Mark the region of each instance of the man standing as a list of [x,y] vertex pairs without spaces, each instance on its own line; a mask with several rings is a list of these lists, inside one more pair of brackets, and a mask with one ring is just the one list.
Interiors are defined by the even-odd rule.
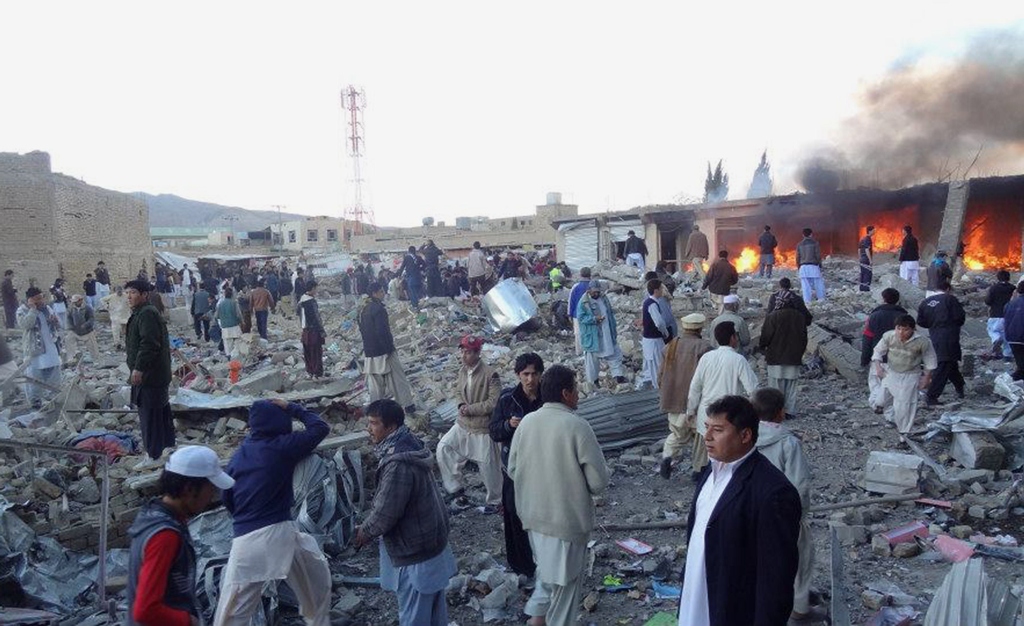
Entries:
[[728,321],[733,323],[738,334],[739,340],[739,352],[745,356],[748,352],[751,340],[750,330],[746,320],[741,317],[738,313],[740,302],[739,297],[734,294],[730,294],[723,297],[723,311],[712,322],[710,326],[711,335],[713,338],[715,328],[722,322]]
[[[23,357],[30,362],[27,371],[29,377],[56,388],[60,388],[61,378],[62,331],[59,319],[49,306],[45,304],[43,293],[39,288],[32,286],[25,292],[26,302],[17,309],[17,327],[23,331]],[[42,402],[42,387],[29,382],[25,387],[25,393],[32,406],[38,408]]]
[[803,357],[808,341],[807,329],[811,322],[795,305],[796,297],[787,299],[777,299],[773,310],[769,311],[762,328],[759,343],[760,347],[765,350],[767,369],[768,385],[782,391],[785,397],[785,408],[787,415],[792,416],[796,414],[797,383],[802,369]]
[[875,226],[867,226],[865,235],[860,241],[858,245],[860,273],[860,284],[859,289],[863,292],[869,292],[873,275],[872,265],[873,261],[873,237],[875,230]]
[[702,283],[702,289],[708,289],[712,301],[717,309],[716,313],[721,314],[724,309],[724,297],[731,293],[732,286],[738,283],[738,273],[736,269],[728,260],[728,251],[720,250],[716,261],[710,268]]
[[687,420],[696,422],[696,431],[691,460],[694,468],[704,467],[707,463],[708,453],[705,442],[707,427],[708,410],[712,403],[725,396],[742,394],[748,397],[754,393],[757,387],[757,377],[747,360],[737,352],[738,342],[738,335],[733,324],[729,322],[723,322],[715,329],[714,338],[720,347],[702,356],[697,365],[689,389],[687,405]]
[[122,350],[122,338],[126,336],[126,325],[130,316],[131,308],[125,295],[123,287],[117,286],[112,293],[104,297],[102,301],[109,314],[112,335],[116,350]]
[[900,277],[916,286],[918,285],[920,268],[919,266],[920,256],[918,240],[912,235],[912,227],[908,225],[903,226],[904,237],[899,252],[898,260],[900,263],[899,273]]
[[624,243],[623,252],[627,266],[635,267],[643,272],[645,268],[646,258],[648,254],[648,250],[644,241],[636,236],[634,230],[629,230],[627,234],[627,238]]
[[984,303],[989,306],[989,317],[987,321],[987,332],[992,344],[992,356],[997,357],[1001,356],[1006,359],[1012,358],[1012,354],[1009,344],[1006,340],[1004,317],[1005,306],[1009,303],[1013,295],[1014,289],[1013,285],[1009,283],[1010,275],[1007,270],[999,270],[996,276],[998,281],[989,287]]
[[363,370],[366,376],[366,385],[371,401],[389,397],[396,399],[405,408],[405,412],[410,413],[415,410],[413,394],[396,351],[387,311],[383,303],[384,291],[380,283],[372,282],[369,286],[370,294],[366,297],[358,315],[358,324],[364,348],[364,359]]
[[808,521],[810,505],[811,468],[798,437],[782,424],[785,418],[785,399],[779,390],[772,388],[762,388],[757,391],[752,402],[759,420],[759,432],[756,447],[772,464],[782,472],[798,492],[800,499],[801,511],[798,540],[798,566],[794,584],[793,610],[790,616],[791,623],[808,623],[822,621],[826,616],[826,611],[810,605],[810,591],[814,567],[814,544]]
[[457,573],[456,563],[448,544],[449,528],[448,515],[433,477],[431,454],[404,424],[404,411],[395,401],[386,399],[372,401],[366,410],[368,431],[378,459],[377,486],[371,510],[358,530],[354,544],[359,549],[380,536],[383,540],[379,550],[381,589],[397,592],[400,626],[448,626],[448,617],[445,592],[450,577]]
[[[883,334],[874,350],[872,359],[874,372],[881,382],[881,390],[878,395],[878,405],[884,409],[886,420],[895,423],[900,434],[908,434],[912,429],[917,410],[918,390],[927,388],[938,364],[933,346],[927,338],[915,332],[916,325],[912,316],[904,314],[897,318],[895,328]],[[925,371],[922,377],[921,370],[922,365]]]
[[705,272],[703,268],[703,264],[709,257],[709,245],[707,237],[700,229],[698,225],[694,224],[691,232],[688,237],[685,250],[682,257],[691,261],[697,279],[702,281],[705,277]]
[[14,273],[12,269],[5,270],[3,281],[0,285],[0,296],[2,299],[5,315],[5,320],[6,328],[11,329],[15,328],[17,323],[17,312],[19,305],[16,289],[13,284],[13,279]]
[[929,329],[929,337],[934,348],[938,363],[927,392],[927,406],[938,406],[943,404],[938,400],[948,380],[952,382],[959,400],[965,397],[965,381],[959,369],[959,360],[963,357],[960,342],[960,331],[966,320],[965,310],[957,298],[949,293],[950,285],[948,281],[938,283],[938,294],[927,298],[919,305],[917,322],[921,327]]
[[737,625],[742,624],[785,625],[793,609],[794,583],[798,568],[798,542],[801,507],[799,494],[783,473],[755,449],[760,424],[753,407],[747,398],[730,395],[719,399],[708,407],[707,447],[711,462],[701,472],[689,515],[688,545],[678,621],[679,626]]
[[948,253],[943,250],[938,250],[933,259],[926,269],[927,284],[926,285],[926,298],[940,293],[939,285],[943,282],[947,282],[951,283],[953,276],[953,272],[948,262]]
[[486,492],[485,513],[490,514],[497,513],[501,500],[501,460],[499,446],[489,437],[489,422],[501,392],[500,378],[497,372],[482,361],[480,353],[484,341],[478,337],[464,336],[460,342],[462,367],[459,372],[456,385],[456,394],[458,398],[458,414],[456,422],[439,441],[436,451],[438,465],[445,490],[455,498],[465,505],[463,473],[466,462],[471,460],[477,463]]
[[871,311],[865,325],[862,338],[861,361],[861,366],[868,368],[869,404],[877,414],[881,414],[883,410],[881,391],[881,379],[877,376],[876,368],[870,367],[874,350],[882,336],[887,332],[894,329],[898,318],[908,313],[905,308],[898,304],[900,297],[899,292],[892,288],[885,288],[881,294],[883,303]]
[[589,282],[588,291],[581,299],[577,308],[577,319],[580,327],[581,347],[583,351],[587,381],[597,387],[601,360],[606,360],[616,384],[626,382],[622,365],[623,356],[617,341],[616,321],[610,302],[602,292],[600,281],[593,280]]
[[197,586],[196,555],[187,522],[207,509],[214,498],[217,489],[230,489],[235,482],[220,468],[219,459],[214,451],[203,446],[186,446],[171,454],[158,482],[159,496],[151,500],[140,509],[129,530],[130,539],[127,593],[128,613],[126,623],[130,626],[188,626],[201,624],[201,610],[195,591]]
[[406,282],[410,303],[413,309],[419,309],[419,301],[422,294],[423,286],[423,271],[424,263],[422,258],[418,254],[415,246],[409,246],[408,252],[405,257],[398,273],[400,277],[404,275]]
[[99,351],[95,334],[95,318],[93,309],[85,303],[82,294],[76,294],[71,297],[71,306],[68,311],[69,332],[65,335],[69,341],[66,352],[70,361],[78,350],[80,344],[84,344],[90,355],[93,365],[99,364]]
[[97,263],[94,273],[97,284],[97,293],[100,299],[110,294],[111,290],[110,285],[110,279],[109,272],[105,266],[105,264],[102,260]]
[[[512,571],[518,574],[533,578],[536,568],[528,536],[516,511],[514,483],[508,470],[508,458],[514,436],[523,417],[541,408],[540,391],[540,379],[545,367],[541,357],[533,352],[518,355],[513,368],[520,383],[503,391],[491,416],[489,430],[491,438],[500,445],[503,476],[502,495],[503,525],[507,560]],[[538,616],[531,613],[529,605],[526,612],[533,617]]]
[[152,287],[148,281],[132,280],[124,286],[132,312],[127,324],[126,341],[126,362],[130,372],[131,398],[138,411],[143,444],[148,457],[135,466],[136,471],[156,466],[164,450],[175,446],[175,434],[168,394],[168,386],[171,381],[170,347],[166,324],[157,309],[149,303],[148,296]]
[[83,288],[86,300],[91,308],[95,309],[97,306],[97,282],[91,273],[87,273],[86,278],[83,283]]
[[771,279],[773,268],[775,261],[775,250],[778,244],[777,239],[771,231],[770,225],[764,225],[764,231],[760,236],[758,242],[760,249],[759,272],[759,277]]
[[276,304],[271,293],[264,285],[264,278],[258,279],[257,287],[250,292],[250,304],[251,308],[254,313],[259,336],[264,339],[268,339],[267,330],[268,318],[271,311],[275,308]]
[[444,295],[441,283],[441,276],[439,266],[439,260],[443,253],[440,248],[437,247],[432,239],[428,239],[427,243],[423,246],[422,251],[426,271],[427,293],[430,297],[441,297]]
[[[548,626],[568,626],[575,623],[580,602],[588,542],[595,523],[595,509],[592,497],[603,493],[609,484],[609,473],[600,447],[590,424],[575,413],[580,398],[573,371],[563,365],[554,365],[543,374],[540,387],[542,408],[524,417],[513,439],[509,457],[509,470],[516,487],[516,508],[528,533],[537,564],[536,587],[528,604],[535,616],[542,610]],[[533,624],[544,622],[534,619]]]
[[201,284],[193,296],[190,310],[194,323],[194,329],[197,340],[202,339],[209,342],[210,320],[211,315],[210,296],[205,287]]
[[314,281],[310,281],[305,284],[305,292],[299,301],[298,309],[300,324],[302,331],[301,340],[306,371],[314,379],[324,376],[323,355],[323,347],[327,336],[320,316],[318,303],[315,298],[318,284]]
[[658,377],[666,344],[673,339],[672,335],[667,322],[662,315],[659,300],[664,294],[664,287],[659,279],[648,280],[646,286],[648,294],[642,305],[642,333],[643,367],[642,378],[650,381],[654,389],[659,389],[659,382]]
[[483,295],[487,292],[488,285],[487,277],[492,270],[480,245],[480,241],[474,241],[473,247],[468,256],[467,263],[468,276],[472,295]]
[[582,354],[580,326],[578,319],[578,309],[579,303],[588,290],[591,276],[591,271],[589,267],[584,267],[580,269],[580,279],[572,288],[569,295],[568,306],[568,313],[572,321],[575,340],[576,355]]
[[[248,626],[251,617],[261,604],[264,582],[285,580],[298,599],[300,612],[309,626],[330,626],[331,576],[327,561],[315,538],[301,531],[291,512],[294,503],[293,476],[296,467],[313,453],[330,431],[329,425],[316,414],[298,404],[276,399],[256,401],[250,408],[248,422],[250,432],[233,455],[227,467],[227,473],[234,481],[234,486],[223,493],[223,503],[233,517],[233,537],[228,561],[222,575],[220,591],[214,622],[214,626]],[[301,421],[305,427],[304,431],[292,432],[292,419]]]
[[812,299],[825,300],[825,284],[821,271],[821,256],[820,245],[812,236],[813,232],[811,228],[804,228],[802,232],[803,238],[796,248],[796,254],[799,276],[801,280],[802,294],[805,303],[810,303]]
[[1012,375],[1013,380],[1024,380],[1024,296],[1024,281],[1016,287],[1017,296],[1010,301],[1004,309],[1005,338],[1011,349],[1015,362],[1016,368]]
[[[663,446],[660,475],[667,480],[671,475],[673,459],[679,456],[686,445],[691,443],[694,438],[695,428],[693,420],[687,420],[687,404],[691,382],[698,363],[702,356],[713,350],[712,345],[700,336],[706,319],[704,315],[697,313],[686,315],[682,320],[682,334],[670,342],[666,347],[660,377],[662,384],[659,390],[661,410],[667,414],[670,432]],[[692,466],[692,473],[698,472],[702,468],[702,464]]]

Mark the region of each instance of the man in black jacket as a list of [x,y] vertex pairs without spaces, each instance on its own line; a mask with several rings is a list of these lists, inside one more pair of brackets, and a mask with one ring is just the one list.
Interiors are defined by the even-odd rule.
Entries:
[[634,230],[628,230],[627,237],[623,249],[623,255],[627,265],[632,266],[644,272],[648,250],[644,241],[636,236]]
[[936,354],[938,364],[927,392],[927,406],[938,406],[943,404],[938,400],[948,380],[953,383],[958,398],[963,399],[965,394],[965,381],[959,369],[958,361],[963,357],[960,342],[960,331],[966,320],[965,310],[957,298],[949,293],[950,285],[947,280],[938,284],[938,294],[927,298],[919,305],[917,322],[919,326],[929,329],[929,336]]
[[[508,472],[508,457],[513,437],[522,418],[541,407],[539,383],[544,367],[541,357],[535,353],[523,353],[515,359],[514,369],[520,383],[503,391],[491,416],[489,424],[490,437],[501,445],[501,455],[503,478],[502,498],[504,531],[507,560],[513,572],[531,577],[535,574],[535,565],[529,539],[515,508],[514,484]],[[532,617],[545,614],[543,612],[531,613],[528,605],[526,613]]]
[[903,227],[904,237],[899,252],[898,260],[900,264],[899,274],[901,278],[908,281],[917,286],[919,282],[919,270],[920,254],[918,240],[912,235],[912,228],[909,224]]
[[875,347],[884,333],[895,328],[895,322],[897,318],[908,313],[905,308],[899,305],[900,293],[894,288],[885,288],[881,294],[883,303],[872,310],[867,320],[862,334],[861,357],[861,367],[868,367],[869,405],[880,415],[883,411],[883,394],[881,384],[881,380],[877,375],[875,368],[869,367]]
[[1010,346],[1005,337],[1004,312],[1005,306],[1012,298],[1014,291],[1014,286],[1009,282],[1010,278],[1009,272],[1001,269],[997,274],[997,282],[990,286],[984,303],[989,306],[989,317],[987,323],[987,332],[992,344],[992,356],[997,357],[1001,356],[1007,360],[1013,359]]
[[775,250],[778,244],[777,239],[771,231],[770,225],[765,225],[764,230],[760,236],[758,242],[760,250],[759,271],[759,277],[766,277],[771,280],[773,268],[775,261]]
[[740,396],[725,396],[708,407],[706,443],[710,461],[700,473],[688,522],[688,546],[680,605],[679,623],[729,626],[741,624],[782,626],[786,624],[793,607],[793,588],[798,566],[798,538],[802,507],[799,494],[783,473],[755,448],[758,436],[758,418],[750,401]]
[[431,239],[420,249],[424,260],[427,285],[427,294],[431,297],[440,297],[444,295],[439,266],[439,260],[443,253]]
[[808,342],[808,333],[807,329],[811,322],[796,304],[797,298],[793,297],[786,300],[776,300],[777,307],[767,314],[761,332],[759,342],[760,347],[765,350],[767,370],[768,386],[776,388],[785,395],[785,410],[787,417],[792,418],[796,413],[797,384],[802,370],[803,358]]
[[371,401],[390,397],[398,401],[407,414],[413,412],[415,407],[412,391],[397,354],[386,308],[383,303],[384,291],[380,283],[373,282],[368,285],[369,294],[365,299],[359,312],[358,323],[364,349],[364,372],[366,376],[366,384]]
[[167,327],[159,311],[149,303],[150,282],[141,280],[134,280],[126,283],[125,290],[132,313],[127,323],[126,336],[126,362],[130,372],[131,400],[138,410],[144,447],[149,457],[136,465],[135,469],[148,469],[156,466],[164,450],[175,446],[175,433],[169,401],[168,388],[171,381],[170,349]]

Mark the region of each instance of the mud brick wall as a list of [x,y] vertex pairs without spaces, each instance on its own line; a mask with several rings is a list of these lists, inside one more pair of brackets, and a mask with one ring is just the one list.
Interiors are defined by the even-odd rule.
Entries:
[[148,207],[144,201],[130,195],[89,185],[70,177],[52,173],[49,154],[42,152],[25,154],[0,153],[0,268],[15,270],[15,284],[22,293],[33,277],[38,286],[47,287],[59,276],[63,276],[70,286],[69,293],[81,292],[81,284],[87,272],[92,272],[99,260],[104,260],[114,281],[122,282],[136,275],[143,262],[152,271],[152,246],[148,231],[149,223]]

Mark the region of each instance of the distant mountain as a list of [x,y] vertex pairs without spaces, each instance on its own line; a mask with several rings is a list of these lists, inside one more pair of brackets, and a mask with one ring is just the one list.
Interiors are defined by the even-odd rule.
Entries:
[[[235,231],[253,231],[265,228],[278,220],[279,214],[272,210],[252,210],[187,199],[171,194],[154,195],[142,192],[132,192],[133,195],[146,201],[149,207],[151,227],[229,227]],[[282,212],[279,217],[285,220],[302,218],[301,215]],[[227,220],[230,216],[238,219]]]

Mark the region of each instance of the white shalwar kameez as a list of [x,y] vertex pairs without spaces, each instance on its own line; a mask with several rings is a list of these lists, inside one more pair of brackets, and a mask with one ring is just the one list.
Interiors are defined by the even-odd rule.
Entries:
[[527,532],[536,563],[536,588],[527,603],[527,614],[532,615],[545,615],[547,623],[552,626],[576,624],[577,611],[582,599],[582,584],[589,537],[585,535],[570,541],[531,530]]
[[600,327],[600,338],[598,350],[593,352],[585,352],[585,366],[587,381],[596,382],[599,376],[600,367],[599,360],[607,360],[612,377],[623,376],[622,353],[617,343],[613,341],[607,308],[603,299],[597,299],[593,301],[597,308],[597,315],[603,318]]
[[711,460],[711,472],[704,484],[695,504],[696,508],[693,527],[688,546],[678,618],[678,626],[710,626],[709,601],[706,574],[706,554],[705,535],[710,518],[720,498],[726,489],[737,467],[750,457],[756,448],[752,448],[747,454],[733,462],[727,463]]

